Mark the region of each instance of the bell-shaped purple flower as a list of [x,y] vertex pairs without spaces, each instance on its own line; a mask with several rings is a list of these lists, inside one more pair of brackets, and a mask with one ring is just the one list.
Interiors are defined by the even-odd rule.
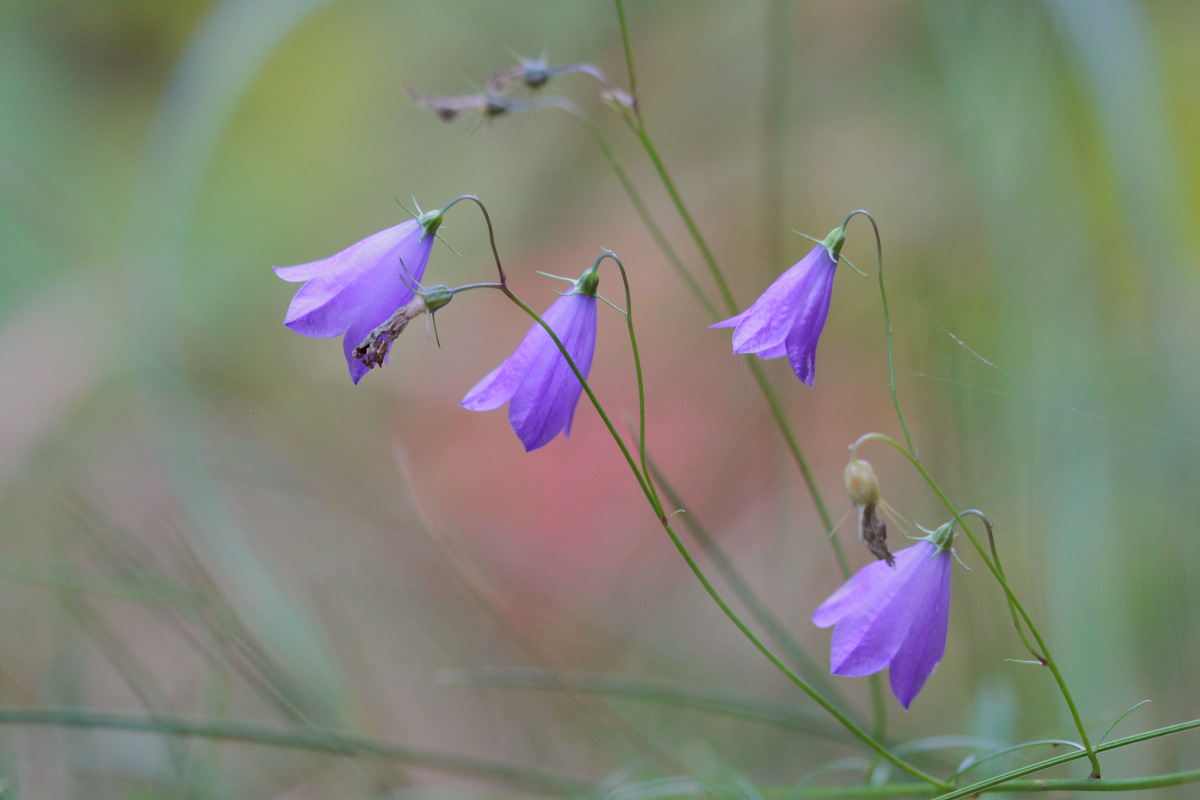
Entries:
[[[582,385],[553,341],[540,324],[535,323],[513,353],[474,386],[461,401],[462,408],[478,411],[490,411],[508,403],[510,424],[528,453],[547,444],[561,432],[569,436],[574,411],[582,391]],[[561,341],[582,375],[587,378],[593,358],[597,328],[597,296],[598,274],[593,266],[574,285],[571,290],[558,298],[542,316]]]
[[828,598],[813,614],[812,620],[819,628],[834,626],[831,648],[831,673],[852,678],[872,674],[888,667],[891,689],[903,708],[908,708],[944,654],[949,618],[952,522],[919,542],[894,554],[894,567],[883,561],[876,561],[864,567]]
[[284,323],[290,329],[305,336],[328,337],[343,335],[343,348],[352,380],[357,383],[371,368],[353,355],[356,347],[378,326],[413,299],[416,286],[422,279],[442,215],[441,210],[424,214],[372,235],[326,259],[290,267],[275,267],[276,275],[289,282],[303,282],[289,306]]
[[812,387],[814,377],[816,348],[828,314],[836,266],[845,237],[844,228],[840,227],[831,232],[823,242],[815,247],[801,260],[777,278],[747,310],[729,319],[713,324],[711,328],[733,327],[733,352],[739,354],[755,354],[765,359],[787,356],[792,369],[801,381]]

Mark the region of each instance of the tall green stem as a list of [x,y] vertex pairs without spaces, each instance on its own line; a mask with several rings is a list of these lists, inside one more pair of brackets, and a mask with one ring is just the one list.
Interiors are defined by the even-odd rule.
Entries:
[[753,633],[725,601],[700,568],[671,526],[669,519],[663,518],[661,524],[693,573],[710,597],[748,640],[784,675],[853,735],[882,758],[908,774],[942,791],[949,789],[948,785],[898,757],[813,689],[805,680],[783,663],[773,651]]
[[626,302],[624,315],[627,323],[627,331],[630,341],[637,382],[639,427],[638,440],[641,473],[646,483],[654,494],[653,504],[660,515],[664,513],[662,504],[657,492],[648,463],[646,437],[646,409],[644,376],[632,316],[632,294],[625,266],[615,254],[609,252],[605,254],[616,263],[620,272],[624,289]]
[[[781,622],[758,597],[753,588],[740,574],[730,558],[714,537],[699,520],[696,514],[689,512],[681,516],[683,524],[721,577],[762,628],[766,630],[774,641],[791,659],[812,685],[827,696],[836,700],[837,696],[823,669],[817,667],[798,642]],[[675,508],[684,508],[683,499],[655,464],[650,462],[651,477],[661,489],[668,503]],[[875,729],[876,738],[882,739],[880,731]]]
[[598,128],[578,113],[561,105],[555,105],[570,114],[592,138],[605,157],[621,185],[634,209],[662,253],[694,299],[699,303],[710,318],[716,319],[720,316],[713,302],[688,269],[652,215],[634,184],[618,161],[614,152]]
[[843,223],[843,229],[854,216],[864,216],[872,225],[877,246],[877,272],[883,312],[889,375],[889,384],[894,407],[909,451],[916,457],[917,453],[899,401],[895,376],[892,330],[888,302],[883,277],[882,244],[877,222],[869,212],[861,209],[850,212]]
[[[630,89],[635,99],[633,109],[622,109],[627,122],[648,156],[679,217],[697,248],[720,295],[727,313],[731,315],[737,313],[738,307],[721,270],[678,190],[647,131],[636,96],[635,77],[631,43],[622,0],[615,0],[630,83]],[[748,358],[747,363],[761,392],[766,400],[821,519],[826,533],[833,531],[834,521],[824,501],[823,496],[776,392],[770,384],[762,367],[754,358]],[[828,536],[843,576],[849,577],[851,570],[840,541],[836,536]]]

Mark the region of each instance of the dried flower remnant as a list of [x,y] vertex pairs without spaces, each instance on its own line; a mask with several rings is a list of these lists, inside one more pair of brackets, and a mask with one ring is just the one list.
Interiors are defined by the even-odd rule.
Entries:
[[885,522],[876,514],[880,501],[879,484],[870,463],[854,457],[847,465],[844,471],[844,480],[846,489],[852,503],[858,509],[859,515],[858,533],[860,539],[877,559],[885,560],[890,567],[895,561],[886,544],[887,529]]
[[893,566],[881,560],[868,564],[829,597],[813,614],[812,621],[819,627],[834,627],[831,648],[831,673],[849,677],[865,676],[888,668],[891,690],[903,707],[908,708],[944,654],[948,628],[953,527],[952,521],[930,533],[928,537],[896,553]]
[[636,98],[612,84],[598,67],[589,63],[578,63],[563,65],[555,67],[546,66],[543,61],[544,72],[547,77],[574,72],[588,74],[603,86],[602,99],[611,101],[619,105],[629,108],[636,108]]
[[733,327],[733,352],[739,354],[755,354],[765,359],[787,356],[793,371],[801,381],[812,387],[814,377],[816,348],[828,314],[836,266],[845,240],[844,226],[831,232],[822,243],[813,248],[804,258],[777,278],[747,310],[729,319],[713,324],[711,328]]
[[427,313],[431,319],[435,312],[450,302],[454,292],[442,284],[418,292],[410,302],[396,311],[382,324],[368,334],[353,352],[353,356],[370,369],[384,364],[392,342],[402,334],[412,320],[421,315]]
[[871,554],[878,559],[886,561],[890,565],[894,565],[894,556],[888,549],[886,541],[887,531],[885,522],[877,515],[877,505],[871,504],[859,508],[859,536]]
[[453,96],[427,95],[408,88],[407,92],[411,102],[418,107],[430,110],[442,120],[446,122],[452,122],[464,115],[477,114],[485,120],[489,120],[513,111],[527,110],[531,107],[529,103],[510,100],[492,91]]
[[476,115],[486,121],[506,114],[553,106],[557,107],[574,108],[570,101],[557,97],[533,98],[529,100],[511,99],[505,95],[516,86],[520,85],[537,94],[554,76],[575,72],[588,74],[603,86],[602,98],[629,108],[635,107],[635,99],[628,93],[611,84],[601,70],[592,64],[584,63],[551,66],[544,56],[534,59],[522,59],[519,64],[488,77],[483,83],[483,91],[458,95],[431,95],[408,89],[408,94],[414,105],[431,111],[444,121],[452,122],[464,116]]
[[289,282],[302,282],[289,307],[283,323],[292,330],[309,337],[331,337],[343,335],[343,349],[352,380],[357,383],[371,368],[354,355],[360,343],[375,329],[387,321],[397,309],[409,305],[423,276],[443,211],[429,212],[372,235],[326,259],[290,267],[275,267],[276,275]]
[[[474,386],[460,403],[469,410],[490,411],[508,403],[510,424],[528,452],[546,445],[560,433],[569,435],[574,412],[582,390],[582,385],[551,338],[540,324],[535,323],[513,353]],[[589,374],[594,353],[597,325],[597,301],[598,275],[594,265],[577,280],[569,291],[558,298],[543,315],[543,319],[559,338],[584,378]]]

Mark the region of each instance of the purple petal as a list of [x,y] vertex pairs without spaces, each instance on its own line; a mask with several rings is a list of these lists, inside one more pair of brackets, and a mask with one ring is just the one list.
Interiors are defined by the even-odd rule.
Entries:
[[754,305],[734,317],[709,325],[709,329],[720,328],[735,327],[741,323],[746,316],[754,310]]
[[884,564],[885,574],[870,582],[872,591],[858,592],[858,602],[837,620],[831,645],[831,673],[852,677],[871,674],[885,668],[896,655],[913,626],[914,619],[924,611],[912,602],[914,588],[920,591],[925,585],[925,579],[934,565],[932,558],[933,546],[927,542],[920,542],[895,554],[895,566],[889,569],[884,562],[875,562],[864,570]]
[[[510,357],[490,372],[469,391],[460,404],[465,408],[478,411],[494,410],[508,402],[510,423],[528,452],[544,446],[561,431],[568,435],[576,404],[582,391],[580,383],[545,330],[535,323]],[[584,376],[589,374],[594,352],[596,332],[596,297],[574,294],[558,298],[542,317],[559,337]]]
[[[536,326],[536,339],[530,346],[525,376],[509,402],[509,419],[514,431],[524,444],[526,451],[531,451],[547,444],[561,431],[568,434],[574,411],[583,388],[555,344],[540,326]],[[594,352],[597,317],[597,302],[594,296],[576,294],[560,297],[542,317],[559,337],[584,377],[588,376]]]
[[406,235],[419,228],[417,219],[411,219],[397,225],[371,235],[332,256],[325,259],[289,267],[274,267],[274,271],[281,279],[291,282],[303,282],[322,276],[338,275],[344,272],[355,272],[363,265],[377,261]]
[[410,302],[415,295],[410,286],[422,280],[434,240],[434,236],[424,236],[418,241],[407,239],[390,252],[396,253],[405,280],[398,279],[397,268],[385,259],[380,262],[387,267],[371,270],[374,274],[369,281],[366,272],[345,294],[354,296],[358,304],[343,339],[343,350],[355,385],[370,369],[353,356],[353,351],[373,329],[384,323],[395,311]]
[[823,246],[817,246],[799,262],[776,279],[751,307],[734,331],[732,340],[734,353],[757,353],[783,343],[795,330],[798,323],[806,327],[812,327],[807,320],[816,316],[815,308],[829,305],[829,294],[836,265]]
[[789,363],[797,377],[807,385],[812,386],[815,372],[815,356],[818,342],[828,315],[835,270],[814,270],[810,272],[809,285],[805,287],[807,302],[800,308],[785,342]]
[[338,265],[339,272],[313,277],[297,291],[285,318],[285,326],[303,335],[321,337],[334,336],[351,331],[356,335],[354,345],[398,308],[413,298],[412,286],[422,278],[435,237],[422,235],[419,226],[413,226],[410,231],[375,260]]
[[950,596],[950,573],[953,556],[948,552],[941,552],[931,558],[933,565],[924,567],[919,571],[920,585],[914,579],[910,601],[917,610],[907,637],[890,664],[889,678],[892,691],[904,708],[908,708],[944,654],[948,628]]
[[882,561],[874,561],[861,569],[824,601],[812,615],[812,621],[817,627],[825,628],[835,624],[866,602],[882,583],[891,579],[895,571]]
[[490,372],[469,391],[460,403],[463,408],[475,411],[488,411],[496,409],[508,402],[520,384],[521,373],[514,361],[522,346],[518,346],[517,351]]
[[[482,379],[466,394],[460,405],[468,410],[481,411],[488,411],[496,409],[508,403],[521,385],[529,370],[529,362],[543,340],[553,347],[553,343],[540,325],[534,323],[512,354]],[[542,316],[554,329],[554,324],[549,317],[557,302]]]

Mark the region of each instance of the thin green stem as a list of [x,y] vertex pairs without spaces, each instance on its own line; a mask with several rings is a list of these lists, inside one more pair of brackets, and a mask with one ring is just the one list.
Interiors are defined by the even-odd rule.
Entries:
[[[992,523],[984,514],[976,509],[970,509],[960,512],[961,516],[973,515],[978,517],[985,526],[991,554],[997,571],[1003,579],[1007,581],[1000,558],[994,535]],[[1005,594],[1014,627],[1026,648],[1038,661],[1045,663],[1045,658],[1029,641],[1016,609],[1012,602],[1008,600],[1008,593]]]
[[[463,195],[447,204],[443,211],[447,210],[454,204],[462,200],[469,200],[475,203],[483,215],[488,228],[489,240],[499,278],[499,284],[483,284],[479,286],[498,289],[535,321],[549,336],[573,373],[625,458],[639,485],[658,515],[662,516],[662,507],[656,492],[647,475],[643,473],[586,379],[554,330],[529,306],[507,286],[507,278],[498,251],[490,215],[482,201],[474,195]],[[596,264],[606,258],[616,259],[616,255],[606,250],[597,260]],[[637,350],[634,343],[635,360]],[[637,368],[640,376],[640,363]]]
[[883,312],[889,375],[889,384],[895,410],[909,451],[916,457],[917,453],[899,401],[895,376],[892,326],[884,282],[881,238],[877,223],[869,212],[861,209],[850,212],[842,224],[843,230],[854,216],[863,216],[869,221],[873,229],[877,246],[877,272]]
[[784,259],[782,234],[788,229],[784,221],[785,209],[785,189],[788,177],[788,161],[791,121],[790,109],[791,63],[793,49],[792,0],[770,0],[766,10],[764,76],[762,108],[762,146],[760,182],[762,195],[759,213],[762,225],[761,235],[765,244],[768,263],[781,263]]
[[655,491],[639,467],[637,462],[586,379],[558,336],[537,312],[507,287],[506,283],[501,283],[496,287],[528,315],[547,333],[577,379],[612,438],[617,445],[638,482],[639,486],[660,518],[663,512]]
[[[1014,769],[999,775],[988,777],[939,796],[934,800],[957,800],[995,789],[1007,790],[1011,787],[1021,790],[1038,790],[1051,781],[1029,781],[1027,788],[1015,779],[1082,758],[1092,756],[1087,750],[1068,753]],[[1096,748],[1096,752],[1106,752],[1161,737],[1200,728],[1200,719],[1197,719],[1140,733],[1102,744]],[[1088,791],[1102,791],[1115,782],[1109,779],[1090,778],[1082,781],[1073,781],[1075,790]],[[1156,780],[1165,776],[1152,776],[1151,778],[1134,780]],[[1189,775],[1196,771],[1183,772],[1173,775]]]
[[1045,666],[1050,669],[1069,710],[1092,767],[1094,778],[1099,779],[1101,772],[1096,749],[1091,743],[1077,706],[1061,672],[1038,628],[1013,591],[1002,573],[966,523],[962,516],[943,491],[912,453],[892,438],[882,434],[872,433],[859,438],[851,448],[855,453],[859,445],[867,441],[880,441],[890,445],[904,456],[914,467],[949,511],[961,529],[965,533],[984,563],[1000,585],[1009,603],[1015,608],[1036,642]]
[[1138,778],[1114,779],[1052,779],[1021,781],[1012,781],[999,788],[1004,791],[1053,792],[1081,791],[1086,792],[1131,792],[1200,782],[1200,769]]
[[513,765],[498,761],[391,743],[330,728],[311,726],[285,728],[248,721],[197,719],[158,715],[151,719],[114,714],[104,714],[68,709],[22,709],[0,708],[0,724],[17,724],[132,731],[257,744],[344,756],[372,757],[393,760],[443,772],[486,780],[516,788],[554,795],[582,795],[592,793],[593,787],[583,780],[530,767]]
[[[495,620],[534,662],[552,666],[557,671],[561,660],[540,645],[535,637],[507,610],[498,593],[484,574],[471,561],[452,538],[445,535],[431,510],[426,507],[423,494],[417,490],[415,470],[405,449],[397,448],[395,458],[402,482],[408,494],[408,500],[418,522],[417,529],[426,535],[444,556],[452,571],[468,592]],[[604,731],[628,746],[639,756],[665,774],[673,774],[679,771],[679,765],[656,744],[604,703],[566,686],[566,696]]]
[[690,213],[646,129],[639,110],[635,109],[636,124],[630,126],[641,143],[680,218],[697,248],[704,262],[728,313],[732,315],[738,311],[737,305],[725,278],[704,238]]
[[[823,669],[817,667],[798,642],[758,596],[750,585],[742,576],[724,550],[694,513],[689,511],[679,517],[685,526],[713,566],[754,618],[770,635],[777,645],[783,649],[809,681],[828,697],[837,699],[836,692],[829,683]],[[668,503],[674,508],[686,508],[685,502],[655,463],[650,461],[650,473],[656,485],[660,487]]]
[[879,673],[873,673],[870,685],[872,699],[873,717],[873,735],[881,740],[885,737],[887,721],[886,712],[886,699],[883,693],[882,682],[879,678]]
[[561,105],[552,106],[564,110],[588,132],[605,157],[636,212],[659,249],[694,299],[699,303],[709,317],[715,320],[720,316],[714,303],[683,262],[652,215],[634,184],[617,160],[615,154],[597,127],[571,109]]
[[445,205],[441,210],[443,214],[447,213],[453,206],[462,201],[469,201],[474,203],[482,213],[488,230],[490,245],[498,272],[500,283],[505,284],[507,279],[503,269],[496,242],[494,228],[490,215],[485,205],[478,196],[471,194],[458,196]]
[[[620,450],[647,500],[677,549],[711,598],[742,633],[773,665],[814,700],[853,735],[885,759],[903,771],[940,789],[947,788],[945,784],[896,756],[821,695],[806,681],[791,669],[742,621],[708,579],[672,527],[648,472],[642,472],[624,440],[617,432],[610,418],[562,341],[544,319],[507,287],[502,267],[497,254],[497,266],[502,280],[496,287],[546,331],[580,384]],[[608,258],[616,259],[615,255],[607,251],[596,262]]]
[[[639,105],[635,103],[633,110],[624,110],[625,119],[649,158],[678,215],[696,246],[718,290],[727,313],[731,315],[737,312],[737,304],[711,251],[690,213],[646,129]],[[746,362],[768,405],[817,509],[827,534],[833,530],[834,524],[819,488],[777,395],[767,379],[765,372],[753,358],[748,358]],[[621,36],[631,83],[631,93],[635,93],[633,83],[634,74],[632,48],[622,0],[615,0]],[[828,536],[843,576],[848,578],[851,571],[839,539],[834,536]]]
[[[1070,792],[1133,792],[1200,782],[1200,769],[1138,778],[1120,779],[1049,779],[1013,780],[981,788],[962,789],[936,796],[932,800],[952,800],[992,792],[1023,793]],[[759,796],[771,800],[881,800],[885,798],[928,797],[927,791],[916,784],[884,784],[858,786],[770,787],[758,790]],[[683,800],[685,794],[669,795],[655,795],[662,800]]]
[[669,519],[662,518],[662,525],[688,566],[710,597],[727,617],[739,630],[779,671],[860,741],[884,759],[906,773],[942,791],[949,788],[945,783],[917,768],[897,756],[827,700],[801,677],[787,666],[740,618],[726,602],[705,575],[671,525]]
[[624,51],[629,84],[629,93],[634,99],[634,108],[636,109],[638,105],[636,86],[636,77],[628,27],[622,0],[616,0],[616,9],[618,17],[621,38],[624,45]]
[[639,422],[638,443],[641,472],[647,483],[655,494],[656,509],[662,514],[662,504],[655,488],[648,462],[646,438],[646,411],[644,375],[639,353],[635,331],[632,319],[632,297],[627,273],[622,261],[612,251],[606,251],[606,256],[616,263],[620,272],[625,292],[625,315],[637,381]]
[[[625,114],[625,118],[631,129],[638,138],[651,161],[681,220],[684,224],[701,255],[729,313],[736,313],[737,308],[735,300],[713,255],[686,206],[648,134],[639,104],[635,102],[631,111]],[[622,0],[615,0],[624,52],[630,79],[630,91],[636,98],[632,48]]]
[[763,367],[756,356],[748,356],[745,361],[771,411],[773,417],[781,433],[790,453],[800,472],[822,522],[824,534],[830,542],[843,578],[849,578],[852,571],[839,538],[834,534],[835,522],[826,505],[822,494],[777,393],[769,381]]

